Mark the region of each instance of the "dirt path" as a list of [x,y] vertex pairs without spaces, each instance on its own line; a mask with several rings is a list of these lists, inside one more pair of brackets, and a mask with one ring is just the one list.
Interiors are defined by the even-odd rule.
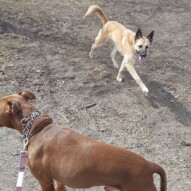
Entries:
[[[101,141],[122,146],[142,155],[149,160],[155,161],[164,167],[167,173],[168,183],[168,191],[180,190],[191,191],[191,147],[183,145],[182,141],[191,141],[191,66],[190,62],[191,48],[190,39],[191,23],[191,5],[190,0],[175,1],[149,0],[140,1],[122,0],[89,1],[79,0],[57,0],[53,1],[49,0],[28,1],[24,0],[16,1],[0,0],[0,97],[4,96],[23,89],[27,89],[35,93],[37,97],[35,103],[36,107],[51,115],[56,122],[67,126]],[[152,51],[144,65],[137,64],[136,67],[139,74],[150,90],[149,96],[145,97],[128,73],[125,73],[124,83],[118,83],[116,79],[117,71],[113,66],[110,58],[111,42],[96,51],[95,56],[91,61],[88,57],[90,47],[101,26],[99,19],[94,16],[85,21],[81,18],[91,4],[99,4],[112,20],[117,20],[134,31],[140,26],[145,35],[154,29],[155,33]],[[19,153],[21,147],[20,135],[14,131],[2,128],[0,132],[0,191],[9,191],[14,190],[17,177],[17,168],[19,161]],[[39,185],[27,170],[24,185],[24,191],[39,190]],[[117,60],[121,63],[122,58],[118,55]],[[85,108],[94,103],[93,107]],[[100,190],[99,187],[92,190]],[[156,179],[158,185],[158,177]]]

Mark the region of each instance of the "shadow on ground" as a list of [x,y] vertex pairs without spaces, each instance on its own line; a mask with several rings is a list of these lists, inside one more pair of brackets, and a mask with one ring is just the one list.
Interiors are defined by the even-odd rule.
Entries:
[[179,122],[185,126],[191,127],[191,112],[188,111],[183,104],[179,101],[170,93],[165,90],[161,85],[156,82],[151,82],[148,87],[149,87],[150,91],[150,95],[147,98],[153,108],[158,108],[158,104],[162,106],[168,107],[170,110],[174,115],[174,119]]

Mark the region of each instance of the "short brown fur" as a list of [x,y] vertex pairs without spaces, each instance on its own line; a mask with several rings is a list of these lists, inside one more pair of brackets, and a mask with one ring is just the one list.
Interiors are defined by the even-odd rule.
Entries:
[[[126,149],[112,145],[99,142],[91,138],[76,132],[71,129],[51,123],[48,126],[46,121],[47,115],[40,115],[34,122],[32,127],[33,129],[37,128],[38,124],[44,125],[44,127],[30,138],[28,148],[28,159],[27,164],[31,172],[39,182],[41,187],[41,191],[62,191],[67,186],[74,188],[87,188],[95,186],[104,186],[105,191],[112,191],[116,190],[125,191],[156,191],[156,190],[153,180],[153,174],[156,173],[160,175],[161,179],[161,191],[166,191],[166,177],[165,172],[162,167],[152,162],[146,160],[142,157]],[[23,92],[18,94],[14,94],[0,99],[0,127],[6,126],[17,130],[22,134],[21,120],[23,117],[27,117],[36,110],[28,101],[35,98],[30,92]],[[20,109],[15,112],[13,108],[15,103]]]

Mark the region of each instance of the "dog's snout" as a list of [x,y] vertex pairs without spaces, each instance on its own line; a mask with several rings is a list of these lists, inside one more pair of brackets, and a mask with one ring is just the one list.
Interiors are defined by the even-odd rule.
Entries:
[[143,52],[139,55],[142,57],[146,57],[146,53],[144,52]]

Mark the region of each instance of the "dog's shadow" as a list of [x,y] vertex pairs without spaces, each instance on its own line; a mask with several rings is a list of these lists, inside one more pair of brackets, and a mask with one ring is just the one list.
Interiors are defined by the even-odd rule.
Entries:
[[176,120],[185,126],[190,127],[191,127],[191,112],[187,110],[183,104],[175,98],[172,94],[168,92],[159,84],[155,82],[151,82],[148,86],[148,87],[150,91],[149,96],[148,94],[147,98],[152,107],[156,108],[160,107],[158,105],[164,106],[169,108],[170,110],[174,115],[175,120]]

